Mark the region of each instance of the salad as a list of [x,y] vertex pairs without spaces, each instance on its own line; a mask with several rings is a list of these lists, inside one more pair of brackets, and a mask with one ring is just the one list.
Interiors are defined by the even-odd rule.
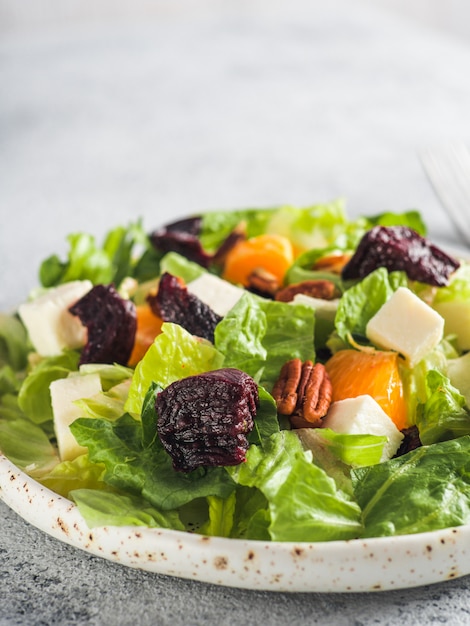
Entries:
[[412,534],[470,523],[470,264],[452,257],[427,240],[424,221],[417,210],[348,219],[342,201],[322,205],[208,212],[147,232],[140,221],[111,230],[100,244],[91,234],[70,234],[68,257],[49,256],[39,267],[39,284],[14,314],[0,315],[0,451],[33,479],[75,503],[90,528],[101,526],[149,526],[238,539],[310,542]]

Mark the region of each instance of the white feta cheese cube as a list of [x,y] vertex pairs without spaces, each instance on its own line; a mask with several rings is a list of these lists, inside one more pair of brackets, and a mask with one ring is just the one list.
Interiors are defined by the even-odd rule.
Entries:
[[94,396],[102,390],[99,373],[93,373],[84,375],[72,375],[66,378],[55,380],[50,385],[50,391],[53,411],[54,427],[60,457],[62,461],[72,460],[78,456],[87,452],[87,448],[80,446],[70,431],[70,424],[81,416],[81,411],[74,403],[75,400]]
[[210,273],[206,273],[187,284],[188,291],[199,298],[203,302],[209,306],[214,312],[221,316],[225,316],[228,312],[238,301],[244,293],[244,289],[238,287]]
[[442,339],[444,328],[444,319],[434,310],[417,296],[408,288],[400,287],[369,321],[366,327],[366,335],[371,342],[379,348],[396,351],[403,355],[411,368],[415,365],[431,351],[435,348]]
[[381,462],[392,458],[398,449],[404,436],[398,429],[392,420],[372,397],[368,395],[363,395],[355,398],[349,398],[334,402],[323,420],[323,426],[339,433],[348,434],[368,434],[388,437],[384,447]]
[[52,356],[60,354],[65,349],[74,349],[85,345],[87,338],[87,331],[78,318],[69,312],[68,308],[90,291],[93,285],[88,279],[81,281],[73,281],[48,290],[45,294],[32,301],[20,305],[18,312],[27,330],[31,341],[36,351],[43,356]]

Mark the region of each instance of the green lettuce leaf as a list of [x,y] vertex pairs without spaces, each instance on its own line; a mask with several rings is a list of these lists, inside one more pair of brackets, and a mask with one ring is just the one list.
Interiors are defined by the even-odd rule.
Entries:
[[108,232],[102,245],[96,243],[95,237],[86,233],[78,233],[70,234],[67,238],[69,246],[67,258],[63,261],[57,255],[53,255],[44,260],[40,267],[39,276],[41,284],[45,287],[51,287],[71,281],[89,279],[94,284],[102,283],[107,284],[113,282],[117,287],[125,276],[133,276],[136,261],[134,255],[137,248],[150,245],[140,222],[124,227],[118,227]]
[[221,368],[223,361],[223,355],[209,342],[194,336],[177,324],[163,323],[162,330],[137,366],[133,375],[125,410],[136,415],[140,415],[145,396],[152,382],[156,382],[163,388],[181,378]]
[[100,464],[96,464],[91,462],[87,454],[83,454],[70,461],[63,461],[58,463],[47,472],[41,474],[38,478],[39,482],[46,487],[70,500],[70,491],[77,489],[94,489],[102,491],[110,488],[103,482],[104,466]]
[[441,287],[436,290],[434,301],[437,304],[445,302],[453,302],[470,301],[470,265],[466,263],[462,263],[455,273],[452,275],[448,286]]
[[187,259],[183,256],[175,252],[168,252],[162,259],[160,263],[160,269],[161,273],[167,272],[182,279],[187,283],[197,278],[206,272],[206,270],[198,264]]
[[0,449],[6,457],[21,469],[34,478],[38,478],[47,473],[60,461],[55,450],[44,431],[38,426],[26,418],[17,416],[16,419],[0,419]]
[[354,469],[352,473],[355,495],[361,508],[366,537],[376,537],[420,533],[470,523],[470,435],[458,439],[421,447],[405,455],[371,467]]
[[297,251],[304,251],[314,248],[324,248],[334,243],[345,231],[349,223],[347,219],[343,200],[339,199],[325,204],[320,204],[302,208],[290,206],[283,206],[273,213],[267,225],[267,232],[281,235],[286,237],[290,240]]
[[13,370],[18,371],[24,369],[27,364],[28,346],[26,330],[20,320],[15,316],[0,313],[0,366],[9,365]]
[[357,537],[361,535],[360,509],[347,495],[338,490],[334,481],[322,469],[311,462],[311,455],[304,451],[296,434],[291,431],[282,431],[266,441],[263,449],[252,445],[248,451],[246,463],[227,470],[238,484],[259,489],[267,499],[270,521],[268,530],[273,541],[324,541]]
[[104,526],[143,526],[155,528],[168,528],[176,530],[185,530],[176,511],[160,511],[139,497],[103,491],[98,491],[91,489],[76,489],[71,492],[71,496],[85,520],[89,528]]
[[298,357],[303,361],[315,358],[314,337],[315,314],[312,308],[302,305],[295,305],[261,299],[246,293],[215,328],[215,346],[225,357],[224,366],[238,368],[246,372],[263,385],[269,391],[278,377],[282,365],[290,359]]
[[20,408],[34,423],[41,424],[53,419],[53,414],[49,389],[50,383],[55,380],[67,377],[70,372],[78,370],[79,353],[74,351],[67,351],[58,356],[44,358],[32,369],[24,381],[19,392],[18,400]]
[[207,212],[202,215],[202,227],[199,239],[203,248],[209,252],[215,252],[228,236],[242,221],[245,225],[247,237],[252,237],[260,235],[266,232],[267,225],[271,217],[277,210],[277,208],[267,209],[255,209],[245,209],[230,211],[215,211]]
[[449,379],[440,372],[435,370],[429,370],[426,376],[426,393],[427,397],[425,403],[418,406],[416,418],[416,424],[418,428],[421,442],[426,445],[470,434],[470,413],[466,406],[465,397],[450,383]]

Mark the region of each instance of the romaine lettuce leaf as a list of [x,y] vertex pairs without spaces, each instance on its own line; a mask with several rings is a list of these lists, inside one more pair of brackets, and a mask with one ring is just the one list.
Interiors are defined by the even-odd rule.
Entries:
[[207,271],[200,265],[187,259],[183,256],[175,252],[169,252],[161,259],[160,268],[161,273],[167,272],[182,279],[187,283],[199,277]]
[[281,431],[270,438],[262,448],[252,445],[248,451],[246,463],[227,470],[238,484],[259,489],[267,499],[270,521],[268,530],[273,541],[324,541],[357,537],[361,535],[360,509],[348,496],[337,489],[335,482],[322,469],[311,462],[311,454],[304,451],[296,434],[291,431]]
[[290,206],[283,206],[273,213],[267,225],[267,232],[281,235],[290,239],[297,253],[316,248],[324,248],[337,240],[345,231],[349,223],[345,213],[344,200],[340,199],[324,204],[320,204],[302,208]]
[[201,244],[206,251],[211,252],[215,252],[232,231],[241,223],[245,225],[247,237],[254,237],[265,233],[267,225],[271,217],[277,210],[277,208],[265,209],[247,209],[228,211],[213,211],[207,212],[202,215],[202,229],[199,237]]
[[470,435],[470,413],[466,406],[465,397],[452,385],[447,377],[437,370],[429,370],[426,376],[426,401],[417,407],[416,424],[418,428],[421,442],[426,445],[450,439],[454,439],[464,435]]
[[75,489],[95,489],[101,491],[111,489],[103,482],[104,466],[100,464],[96,464],[91,462],[87,454],[83,454],[70,461],[65,461],[59,462],[47,472],[41,474],[37,479],[41,484],[66,498],[70,499],[70,492]]
[[181,378],[221,368],[223,361],[223,355],[209,342],[194,336],[177,324],[163,323],[162,330],[135,369],[124,410],[139,416],[140,414],[145,396],[152,382],[156,382],[164,388],[173,382]]
[[16,371],[24,369],[27,363],[28,345],[26,330],[23,325],[17,317],[13,315],[9,315],[0,313],[0,366],[8,365]]
[[53,419],[53,414],[49,389],[50,383],[55,380],[67,377],[70,372],[78,370],[79,353],[75,351],[67,351],[58,356],[44,358],[32,369],[24,381],[19,392],[18,400],[20,408],[34,423],[41,424]]
[[450,281],[448,286],[442,287],[436,290],[434,301],[437,304],[445,302],[462,301],[470,301],[470,265],[464,262],[451,277]]
[[0,449],[5,456],[21,469],[31,476],[37,478],[49,472],[59,461],[56,450],[52,445],[44,431],[37,425],[32,423],[28,418],[16,416],[16,419],[0,419]]
[[[39,276],[41,284],[45,287],[51,287],[71,281],[89,279],[94,284],[105,284],[114,283],[117,287],[125,276],[133,276],[133,269],[136,262],[134,256],[137,246],[147,248],[150,244],[140,222],[124,227],[118,227],[108,232],[102,245],[98,245],[94,237],[86,233],[73,233],[67,237],[69,248],[66,260],[61,260],[57,255],[53,255],[44,260],[40,267]],[[139,256],[143,253],[139,250]]]
[[282,365],[290,359],[298,357],[303,361],[315,358],[314,337],[315,314],[313,308],[303,305],[295,305],[262,299],[246,293],[215,328],[215,346],[225,357],[224,366],[239,368],[249,374],[269,391],[278,377]]
[[77,505],[89,528],[104,526],[140,526],[166,528],[177,530],[186,530],[180,519],[176,511],[160,511],[139,497],[104,491],[99,491],[91,489],[77,489],[72,491],[70,495]]
[[470,523],[470,435],[458,439],[421,447],[405,455],[371,467],[354,469],[352,473],[355,495],[361,508],[366,537],[375,537],[410,534],[435,530]]

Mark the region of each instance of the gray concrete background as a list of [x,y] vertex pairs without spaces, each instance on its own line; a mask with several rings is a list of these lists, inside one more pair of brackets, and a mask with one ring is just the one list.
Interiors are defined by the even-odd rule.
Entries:
[[[416,154],[423,146],[453,139],[470,140],[470,48],[464,38],[455,38],[368,5],[337,0],[325,3],[296,0],[285,3],[263,2],[156,2],[145,18],[131,14],[111,20],[62,21],[38,27],[3,29],[0,38],[0,310],[15,306],[36,285],[38,264],[47,254],[65,252],[65,234],[83,229],[101,237],[109,227],[142,217],[149,229],[169,219],[202,209],[269,205],[287,202],[302,205],[345,196],[351,214],[419,207],[429,223],[430,235],[451,246],[459,240],[423,176]],[[280,594],[222,588],[133,571],[89,556],[43,535],[0,503],[0,625],[215,624],[336,624],[341,625],[470,624],[470,577],[419,589],[374,594]]]

